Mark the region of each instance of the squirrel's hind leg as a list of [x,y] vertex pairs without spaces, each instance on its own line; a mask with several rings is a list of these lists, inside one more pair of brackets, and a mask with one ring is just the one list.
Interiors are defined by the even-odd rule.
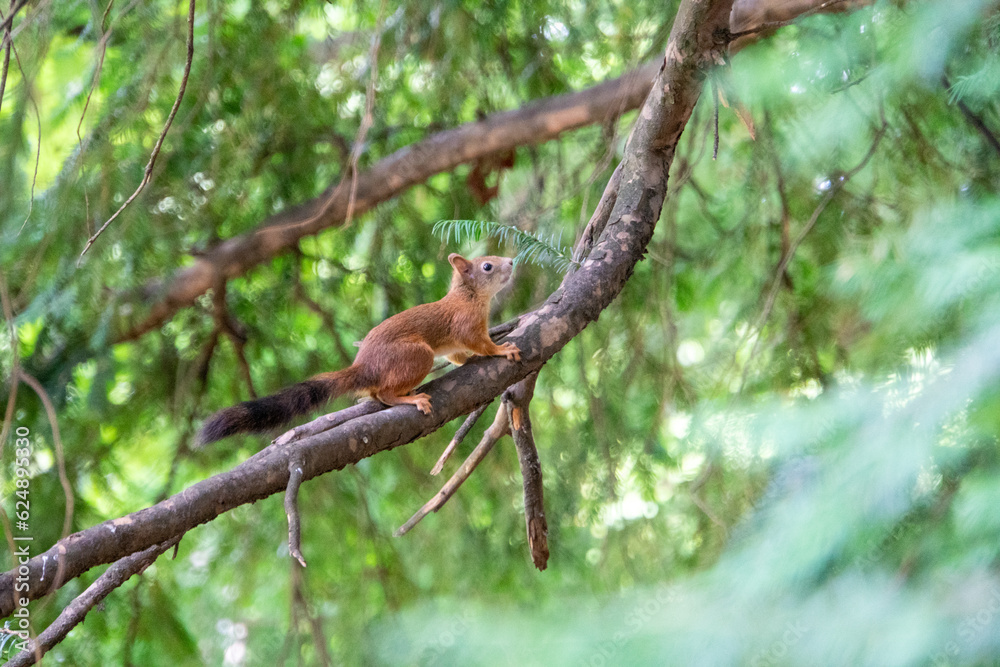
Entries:
[[433,349],[421,340],[395,344],[392,362],[386,364],[377,387],[372,393],[376,399],[389,406],[404,404],[414,405],[424,414],[431,414],[431,404],[429,395],[423,393],[411,396],[407,395],[423,380],[433,367],[434,357]]
[[430,395],[423,393],[413,395],[395,396],[388,392],[377,392],[375,398],[381,402],[389,406],[393,406],[403,404],[411,404],[416,406],[423,414],[427,415],[431,414],[431,408]]

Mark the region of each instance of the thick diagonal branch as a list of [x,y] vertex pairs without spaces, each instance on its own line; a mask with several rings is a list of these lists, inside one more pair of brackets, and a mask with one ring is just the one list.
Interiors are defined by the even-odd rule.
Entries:
[[30,648],[26,648],[7,662],[5,667],[22,667],[33,664],[58,643],[75,627],[82,622],[90,610],[134,575],[142,573],[163,553],[178,543],[181,536],[176,536],[168,540],[123,558],[112,565],[80,595],[64,608],[55,621],[30,643]]
[[[701,91],[706,70],[720,59],[720,36],[724,37],[732,0],[682,1],[667,49],[667,55],[633,129],[625,153],[617,197],[607,223],[587,259],[539,308],[520,317],[507,339],[520,348],[523,360],[514,363],[501,358],[476,358],[421,388],[431,396],[434,412],[426,416],[409,406],[399,406],[356,418],[336,428],[283,445],[272,445],[229,471],[206,479],[151,507],[74,534],[25,563],[29,600],[48,594],[48,582],[42,579],[45,568],[64,567],[67,580],[97,565],[113,561],[171,539],[234,508],[285,490],[289,477],[288,462],[297,457],[302,461],[303,481],[406,444],[477,408],[541,367],[598,316],[620,294],[652,236],[667,190],[667,175],[678,142]],[[15,571],[0,574],[0,618],[13,612]]]

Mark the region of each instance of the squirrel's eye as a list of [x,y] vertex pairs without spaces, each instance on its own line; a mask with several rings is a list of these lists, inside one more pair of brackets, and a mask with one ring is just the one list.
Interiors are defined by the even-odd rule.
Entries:
[[489,272],[492,270],[493,266],[492,264],[487,262],[488,263],[484,263],[482,267],[485,272]]

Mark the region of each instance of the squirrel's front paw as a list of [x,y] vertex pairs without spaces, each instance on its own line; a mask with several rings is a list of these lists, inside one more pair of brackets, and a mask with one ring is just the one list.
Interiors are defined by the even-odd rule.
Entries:
[[520,361],[520,351],[518,347],[512,343],[507,342],[499,345],[499,354],[502,354],[507,360],[516,361]]
[[431,407],[430,396],[425,393],[414,395],[414,403],[420,412],[426,415],[431,415]]

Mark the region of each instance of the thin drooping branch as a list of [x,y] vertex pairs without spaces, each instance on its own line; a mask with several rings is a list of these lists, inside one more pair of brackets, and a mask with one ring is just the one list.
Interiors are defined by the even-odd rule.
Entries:
[[[35,161],[31,182],[28,200],[28,210],[17,234],[18,238],[23,231],[30,217],[33,210],[34,196],[36,187],[42,147],[42,126],[39,106],[30,84],[26,92],[26,96],[35,113],[37,138],[36,140]],[[30,80],[21,61],[18,51],[11,40],[8,44],[13,52],[22,80],[26,82]]]
[[539,368],[601,314],[619,295],[643,255],[658,221],[667,191],[668,173],[680,136],[699,97],[706,72],[720,59],[732,0],[683,0],[673,27],[664,62],[632,130],[623,161],[617,197],[604,230],[586,260],[539,308],[518,318],[507,338],[522,351],[520,363],[500,358],[476,358],[419,388],[431,396],[434,412],[427,416],[409,406],[398,406],[357,417],[335,428],[288,443],[270,446],[232,469],[197,483],[155,505],[68,536],[43,553],[34,556],[17,571],[0,574],[0,618],[13,612],[15,580],[20,577],[29,590],[19,594],[31,600],[56,590],[45,577],[57,563],[68,580],[100,564],[113,562],[182,534],[234,508],[286,490],[289,477],[289,461],[296,457],[302,462],[303,482],[413,441],[476,409]]
[[[761,329],[769,318],[782,282],[783,277],[797,249],[815,226],[820,216],[830,202],[847,184],[855,176],[866,166],[874,155],[888,128],[888,124],[883,117],[880,127],[876,130],[869,149],[859,163],[846,172],[840,174],[831,179],[831,186],[824,197],[815,208],[811,215],[787,250],[780,259],[767,293],[764,305],[754,327],[749,329],[746,337]],[[758,336],[751,350],[750,359],[755,358],[763,337]],[[744,368],[741,381],[741,388],[745,385],[751,364],[746,364]]]
[[494,421],[484,434],[480,442],[459,468],[437,494],[428,501],[408,520],[398,529],[394,532],[394,536],[399,537],[405,534],[431,512],[437,512],[454,494],[467,479],[501,438],[509,433],[509,419],[506,405],[502,402],[498,407]]
[[[19,348],[13,310],[5,274],[0,269],[0,308],[3,314],[9,337],[12,358],[11,363],[10,386],[3,421],[0,425],[0,460],[2,458],[13,419],[18,391],[20,374],[20,361]],[[0,506],[0,513],[6,512]]]
[[226,294],[227,286],[224,280],[220,282],[213,291],[213,317],[215,324],[215,331],[221,334],[225,334],[232,344],[234,349],[241,374],[246,384],[251,399],[257,399],[257,394],[253,382],[250,366],[245,354],[245,348],[247,337],[236,320],[232,317],[226,304]]
[[353,216],[357,190],[357,167],[364,145],[366,136],[374,121],[374,105],[378,70],[377,63],[381,41],[385,14],[386,0],[381,0],[378,12],[375,31],[369,54],[369,61],[370,75],[366,93],[365,111],[361,121],[355,141],[351,151],[349,169],[351,176],[350,192],[344,224],[349,225]]
[[[6,86],[12,43],[9,25],[3,28],[2,33],[0,33],[0,48],[3,52],[3,61],[0,67],[0,110],[2,110],[2,103]],[[13,11],[15,0],[11,0],[11,18],[13,15]]]
[[[640,105],[647,94],[658,65],[653,63],[581,92],[552,97],[516,110],[500,113],[438,133],[389,155],[364,172],[347,174],[316,198],[271,217],[250,232],[228,239],[195,258],[194,264],[175,273],[163,287],[149,285],[135,291],[133,308],[149,300],[151,294],[158,295],[146,317],[120,334],[116,341],[133,340],[158,327],[177,311],[194,303],[195,299],[217,283],[243,274],[259,264],[296,247],[300,239],[346,222],[348,208],[357,216],[438,174],[485,156],[523,146],[544,143],[569,130],[607,121]],[[353,180],[355,184],[348,188],[340,185]]]
[[299,488],[303,477],[303,469],[301,463],[298,459],[292,459],[289,463],[289,477],[285,493],[285,499],[284,503],[289,529],[289,551],[291,556],[297,560],[302,567],[306,567],[306,562],[301,552],[301,524],[297,501]]
[[55,450],[58,475],[64,494],[65,510],[61,537],[64,538],[69,534],[74,514],[75,496],[66,471],[64,448],[55,408],[48,393],[37,379],[19,369],[20,380],[29,386],[36,394],[42,403],[50,425]]
[[88,612],[131,577],[144,571],[163,553],[178,543],[182,536],[176,536],[166,541],[125,557],[114,563],[81,594],[65,607],[53,623],[34,639],[30,641],[28,646],[6,663],[6,667],[25,667],[40,661],[41,657],[66,637],[69,632],[83,621]]
[[88,250],[113,221],[129,206],[151,180],[156,160],[182,101],[187,85],[193,61],[194,47],[194,30],[195,0],[189,0],[188,21],[188,30],[185,65],[178,93],[144,171],[144,176],[136,190],[132,193],[115,213],[89,238],[78,258],[78,265]]
[[[7,33],[9,32],[16,14],[25,6],[27,5],[27,0],[12,0],[10,12],[4,20],[0,21],[0,32]],[[11,38],[6,34],[4,38],[4,44]]]
[[540,571],[546,570],[549,554],[547,521],[544,509],[541,466],[531,427],[529,408],[538,374],[536,371],[503,393],[502,401],[508,407],[509,427],[517,452],[522,475],[526,526],[529,548],[535,567]]
[[[298,625],[298,620],[300,616],[305,618],[313,638],[312,644],[316,652],[316,664],[320,667],[329,667],[332,663],[327,648],[327,640],[323,631],[322,617],[315,612],[308,598],[302,569],[292,564],[290,573],[291,585],[291,595],[289,635],[291,641]],[[278,660],[273,663],[279,665],[284,665],[286,649],[291,643],[286,641]]]
[[475,425],[485,411],[489,404],[484,404],[469,414],[465,421],[456,432],[432,469],[430,475],[437,475],[441,472],[445,463],[457,447],[464,439],[468,433]]

